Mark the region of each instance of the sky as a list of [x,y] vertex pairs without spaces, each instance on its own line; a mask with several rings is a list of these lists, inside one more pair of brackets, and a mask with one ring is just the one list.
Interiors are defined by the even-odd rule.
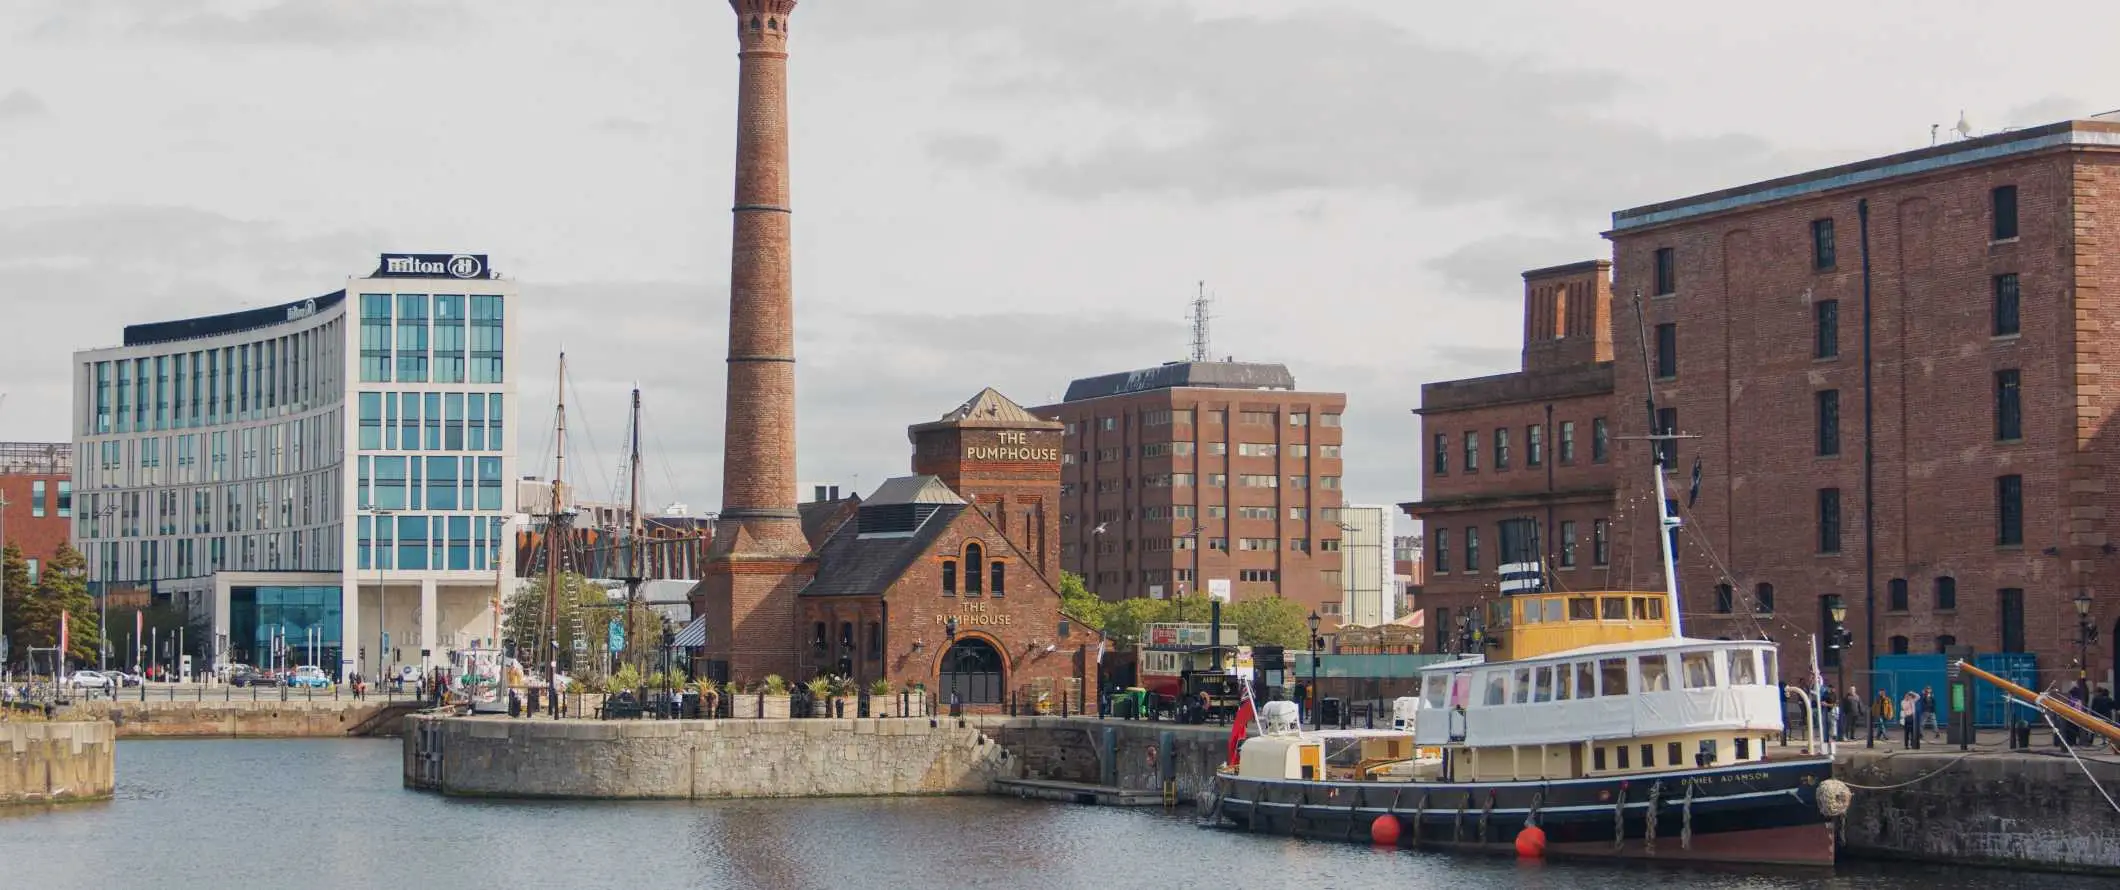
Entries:
[[[1964,115],[1980,133],[2120,108],[2120,59],[2094,41],[2120,27],[2120,4],[2062,3],[2044,15],[2001,15],[1973,0],[1788,1],[1736,11],[1667,0],[1463,5],[1359,0],[800,0],[789,41],[801,481],[865,492],[909,467],[906,425],[935,419],[989,385],[1029,407],[1057,400],[1070,379],[1186,358],[1189,304],[1200,281],[1213,298],[1212,353],[1289,365],[1301,388],[1347,392],[1345,489],[1350,502],[1393,503],[1419,496],[1419,385],[1517,368],[1523,270],[1604,256],[1611,211],[1926,145]],[[484,253],[522,288],[516,354],[523,473],[549,472],[556,354],[568,353],[571,472],[588,498],[618,497],[627,391],[644,389],[645,501],[718,505],[737,61],[734,14],[710,0],[0,0],[0,441],[68,440],[72,351],[118,343],[123,325],[282,303],[339,289],[384,252]]]

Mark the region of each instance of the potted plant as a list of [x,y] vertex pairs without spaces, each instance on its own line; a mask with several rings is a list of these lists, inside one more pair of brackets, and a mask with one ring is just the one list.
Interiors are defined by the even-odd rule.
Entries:
[[790,705],[789,686],[786,680],[775,673],[767,676],[761,685],[762,702],[759,716],[768,719],[786,719],[790,717]]
[[828,676],[832,706],[831,717],[857,717],[859,713],[858,687],[850,677],[842,675]]
[[819,675],[804,684],[809,700],[810,717],[830,717],[830,699],[832,692],[832,679],[825,675]]
[[927,714],[927,693],[922,683],[915,682],[907,685],[904,703],[906,712],[900,716],[923,716]]
[[868,689],[870,696],[870,716],[875,717],[887,717],[896,716],[897,698],[893,685],[888,679],[879,678],[871,682]]
[[699,712],[701,716],[711,718],[718,715],[718,702],[721,688],[713,681],[709,679],[701,679],[694,682],[694,690],[699,699]]

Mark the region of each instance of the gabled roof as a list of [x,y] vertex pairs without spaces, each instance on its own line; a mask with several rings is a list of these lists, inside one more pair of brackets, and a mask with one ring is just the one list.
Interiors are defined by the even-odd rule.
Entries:
[[870,507],[902,504],[961,505],[965,503],[962,497],[952,490],[938,477],[931,475],[917,475],[890,478],[862,504]]
[[930,430],[962,427],[980,429],[1023,429],[1058,430],[1063,425],[1039,417],[991,387],[986,387],[970,399],[938,420],[911,426],[909,432],[916,433]]
[[[909,535],[865,536],[859,534],[855,523],[842,523],[818,551],[818,567],[815,577],[802,591],[803,596],[841,596],[882,595],[968,508],[960,499],[956,503],[942,504]],[[877,499],[872,497],[867,504],[874,505]]]
[[813,551],[820,549],[829,536],[842,524],[854,516],[862,502],[859,495],[837,500],[805,502],[797,506],[806,541]]

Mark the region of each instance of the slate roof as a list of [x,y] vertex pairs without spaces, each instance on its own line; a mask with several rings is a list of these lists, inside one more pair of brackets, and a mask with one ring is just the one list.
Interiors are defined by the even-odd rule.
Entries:
[[965,500],[933,474],[890,478],[863,503],[870,506],[909,504],[964,504]]
[[857,495],[839,500],[805,502],[797,506],[806,542],[814,550],[819,549],[828,537],[842,524],[851,519],[862,502],[861,498]]
[[[954,503],[939,504],[934,513],[910,535],[860,536],[854,522],[842,523],[818,551],[819,564],[813,580],[802,591],[803,596],[841,596],[880,595],[920,558],[968,507],[959,499]],[[869,502],[873,504],[885,493],[881,488]],[[931,479],[934,477],[905,477],[909,480]]]
[[913,433],[953,427],[1056,430],[1061,428],[1060,424],[1039,417],[991,387],[986,387],[970,399],[938,420],[911,426],[908,430]]

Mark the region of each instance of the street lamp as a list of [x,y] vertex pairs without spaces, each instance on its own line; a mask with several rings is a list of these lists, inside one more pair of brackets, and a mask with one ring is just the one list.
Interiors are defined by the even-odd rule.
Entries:
[[[99,610],[99,671],[107,672],[107,652],[109,639],[107,613],[108,584],[110,579],[105,578],[99,586],[98,604]],[[97,509],[94,514],[97,520],[110,517],[119,509],[118,503],[112,503]],[[100,532],[100,520],[96,525]]]
[[[1311,668],[1310,697],[1316,705],[1321,705],[1322,697],[1318,688],[1318,674],[1322,640],[1318,633],[1321,623],[1321,616],[1314,610],[1308,617],[1307,621],[1311,637]],[[1314,728],[1322,729],[1322,714],[1314,709],[1313,722]]]
[[2087,590],[2080,590],[2077,596],[2072,601],[2079,619],[2079,635],[2078,639],[2079,653],[2078,663],[2079,671],[2079,684],[2085,685],[2087,695],[2087,655],[2089,644],[2097,640],[2097,629],[2088,618],[2093,601]]

